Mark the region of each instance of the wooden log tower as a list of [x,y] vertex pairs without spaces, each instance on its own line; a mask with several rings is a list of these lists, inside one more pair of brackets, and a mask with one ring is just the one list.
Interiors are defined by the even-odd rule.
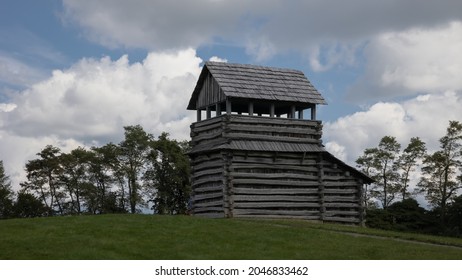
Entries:
[[322,143],[322,122],[316,119],[316,105],[327,103],[301,71],[252,65],[206,62],[203,68],[189,103],[188,110],[197,110],[197,121],[191,125],[192,148],[190,155],[192,167],[192,213],[199,216],[216,217],[230,217],[293,218],[359,224],[364,222],[362,189],[364,184],[372,183],[371,179],[326,151]]

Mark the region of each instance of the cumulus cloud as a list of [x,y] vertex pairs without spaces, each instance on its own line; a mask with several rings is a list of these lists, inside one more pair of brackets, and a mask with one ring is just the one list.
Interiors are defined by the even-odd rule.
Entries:
[[[138,47],[157,50],[191,47],[195,48],[219,41],[241,46],[258,61],[267,59],[278,53],[289,51],[297,51],[308,55],[314,70],[320,71],[328,69],[337,63],[351,63],[352,46],[357,47],[379,33],[400,32],[416,26],[424,28],[453,21],[462,20],[462,2],[453,0],[409,0],[403,1],[357,0],[349,1],[347,5],[342,0],[320,1],[315,0],[301,1],[264,0],[248,1],[243,0],[231,1],[200,0],[196,1],[109,0],[92,1],[64,0],[64,18],[83,27],[87,37],[98,43],[108,46]],[[321,63],[324,57],[327,63]]]
[[436,93],[444,91],[462,91],[462,52],[462,22],[453,22],[430,29],[424,28],[413,28],[400,32],[388,32],[377,35],[371,40],[365,49],[366,67],[365,73],[349,92],[349,97],[356,101],[365,98],[378,98],[411,95],[418,93]]
[[382,137],[388,135],[396,137],[403,147],[407,145],[411,137],[420,137],[427,145],[429,151],[438,149],[439,145],[438,140],[444,135],[450,120],[462,120],[462,95],[452,91],[448,91],[441,94],[423,95],[401,102],[380,102],[375,104],[366,110],[343,117],[333,122],[327,122],[324,126],[324,139],[328,150],[351,164],[362,154],[365,148],[372,147],[376,147]]
[[156,136],[165,131],[169,132],[174,139],[189,139],[189,127],[195,113],[186,111],[187,104],[201,70],[201,60],[192,48],[175,52],[150,52],[142,62],[131,63],[126,55],[114,60],[108,57],[97,59],[84,58],[67,69],[54,71],[51,77],[33,85],[13,97],[9,104],[0,104],[0,154],[8,161],[7,166],[15,178],[19,178],[26,160],[31,158],[47,144],[52,144],[65,149],[71,149],[81,145],[101,145],[110,141],[118,143],[123,135],[123,126],[140,124],[149,132]]

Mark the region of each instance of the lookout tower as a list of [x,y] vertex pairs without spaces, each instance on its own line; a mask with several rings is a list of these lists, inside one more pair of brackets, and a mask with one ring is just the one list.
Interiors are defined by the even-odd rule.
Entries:
[[301,71],[296,70],[248,65],[211,62],[206,62],[200,75],[187,109],[197,111],[197,121],[191,125],[192,148],[190,154],[192,165],[192,214],[211,217],[242,217],[293,218],[353,223],[359,224],[363,222],[362,194],[363,184],[371,183],[371,179],[327,152],[322,144],[322,124],[316,117],[316,105],[327,103]]

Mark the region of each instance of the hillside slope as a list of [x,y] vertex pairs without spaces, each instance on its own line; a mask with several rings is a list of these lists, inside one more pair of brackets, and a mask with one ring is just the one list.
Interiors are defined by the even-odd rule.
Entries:
[[[303,221],[266,220],[210,219],[180,216],[124,215],[101,215],[97,216],[78,216],[24,219],[0,220],[0,259],[321,259],[462,259],[462,240],[377,231],[347,226],[315,224]],[[446,243],[452,246],[445,246],[423,243],[413,243],[395,239],[397,237],[426,242]]]

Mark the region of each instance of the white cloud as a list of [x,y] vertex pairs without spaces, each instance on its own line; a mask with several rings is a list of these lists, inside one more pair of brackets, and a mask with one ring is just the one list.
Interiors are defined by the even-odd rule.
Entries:
[[212,56],[209,60],[209,61],[216,62],[223,62],[225,63],[229,61],[226,59],[215,56]]
[[[181,1],[141,0],[128,1],[120,0],[83,1],[73,0],[63,0],[64,18],[83,27],[88,38],[107,46],[139,47],[153,50],[174,49],[189,47],[195,48],[216,42],[224,42],[242,47],[258,61],[267,59],[278,53],[295,51],[311,57],[311,63],[315,70],[325,70],[338,63],[350,63],[352,51],[375,35],[387,32],[401,32],[417,26],[424,28],[453,21],[462,20],[462,2],[451,0],[434,1],[430,0],[383,1],[379,0],[352,0],[346,5],[343,0],[320,1],[315,0],[299,1],[265,0],[247,1],[243,0],[229,1],[200,0],[194,1],[185,0]],[[316,55],[316,50],[322,50],[322,54]]]
[[149,53],[143,61],[138,63],[130,63],[126,55],[116,60],[105,57],[98,60],[84,58],[68,69],[54,71],[51,77],[33,85],[13,97],[10,104],[0,104],[0,154],[16,180],[24,175],[22,170],[27,159],[31,158],[48,143],[66,149],[71,149],[81,145],[101,145],[110,141],[118,143],[123,135],[123,126],[140,124],[149,132],[156,136],[166,130],[174,139],[189,139],[189,126],[194,120],[195,112],[185,111],[201,69],[200,65],[202,61],[192,48],[180,51]]
[[447,24],[430,29],[426,28],[413,28],[400,32],[388,32],[375,36],[366,47],[365,52],[367,63],[364,75],[350,91],[349,95],[356,100],[367,98],[380,98],[386,96],[390,97],[404,95],[412,95],[416,93],[432,93],[446,91],[455,91],[462,90],[462,51],[462,22],[452,22]]
[[38,81],[44,78],[44,73],[40,70],[30,66],[14,58],[0,52],[0,83],[6,84],[10,86],[21,86],[19,87],[29,86]]
[[333,122],[327,122],[324,126],[324,139],[326,142],[326,148],[334,154],[346,159],[351,165],[363,153],[364,149],[377,146],[382,137],[388,135],[396,137],[403,147],[407,145],[411,137],[419,137],[427,143],[429,151],[438,149],[438,140],[444,135],[450,120],[455,120],[462,121],[462,94],[450,91],[442,94],[425,95],[414,98],[400,103],[396,102],[380,103],[375,104],[367,110],[343,117]]

